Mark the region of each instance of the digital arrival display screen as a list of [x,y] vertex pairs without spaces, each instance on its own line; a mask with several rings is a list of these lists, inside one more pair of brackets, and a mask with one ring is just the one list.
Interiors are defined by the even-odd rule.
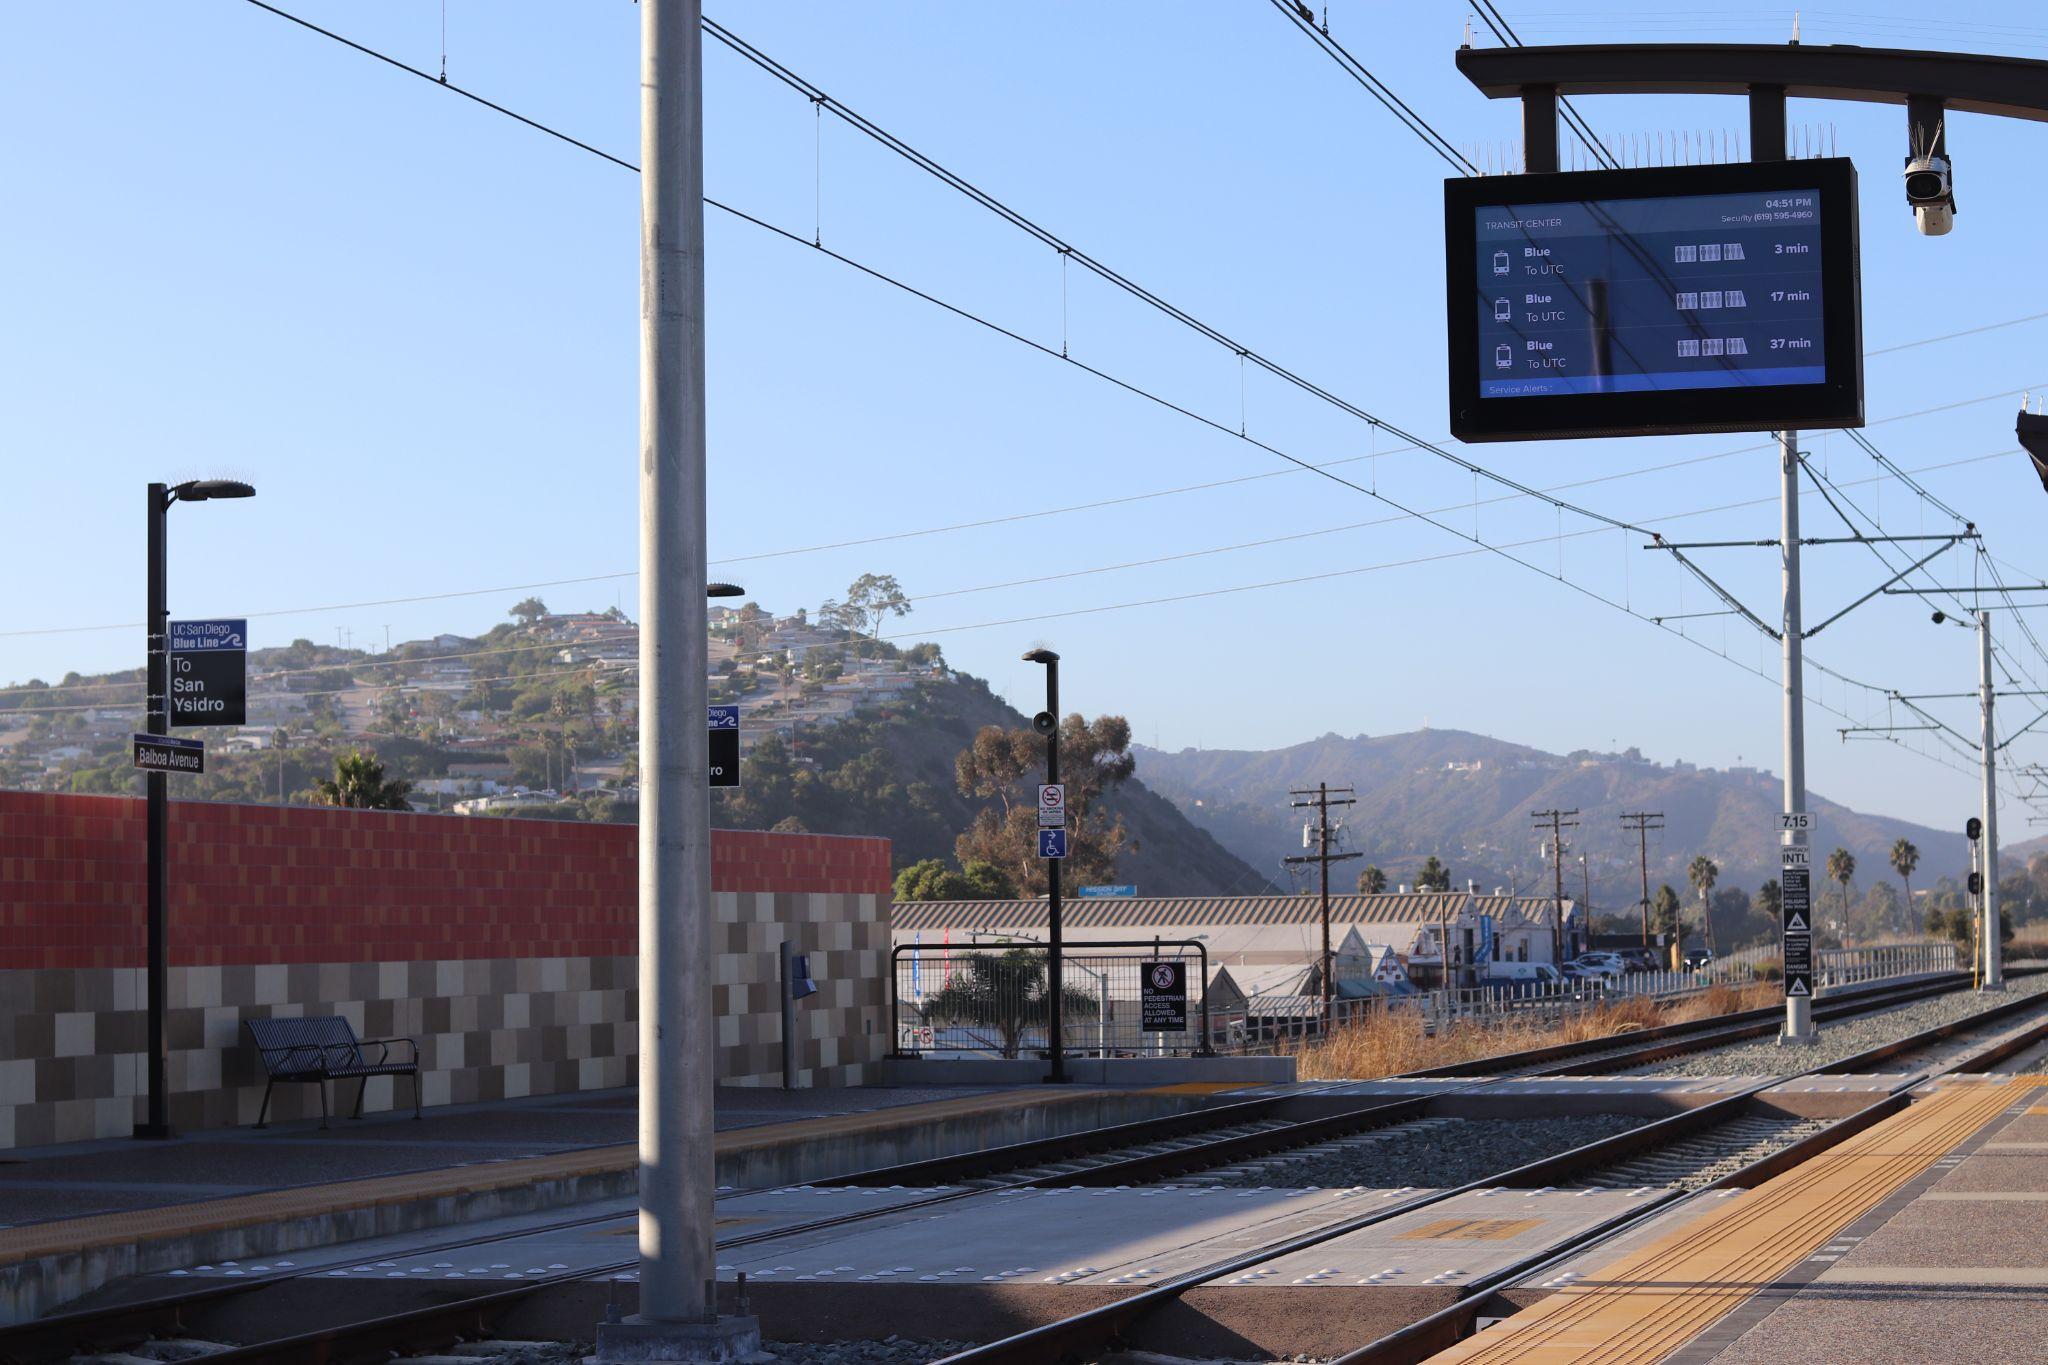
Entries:
[[1845,159],[1486,178],[1447,186],[1453,434],[1468,440],[1862,425],[1861,368],[1853,170]]

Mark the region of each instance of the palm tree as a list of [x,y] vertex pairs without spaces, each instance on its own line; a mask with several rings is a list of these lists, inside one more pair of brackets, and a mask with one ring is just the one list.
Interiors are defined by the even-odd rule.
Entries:
[[1358,889],[1361,893],[1376,895],[1384,893],[1387,883],[1386,874],[1375,865],[1367,865],[1360,873],[1358,879]]
[[1704,854],[1695,856],[1688,867],[1688,880],[1701,899],[1703,928],[1707,949],[1711,954],[1714,950],[1714,939],[1711,922],[1709,898],[1718,878],[1718,866]]
[[1417,889],[1421,891],[1448,891],[1450,887],[1450,875],[1448,870],[1440,861],[1436,855],[1430,854],[1417,875]]
[[386,779],[384,765],[371,754],[356,750],[335,754],[333,779],[317,779],[314,785],[319,802],[338,807],[384,810],[410,810],[408,797],[413,784],[401,779]]
[[[952,976],[939,991],[925,998],[923,1008],[924,1021],[995,1029],[1001,1036],[1001,1056],[1013,1059],[1019,1056],[1027,1029],[1046,1029],[1050,1001],[1046,954],[1029,947],[1012,947],[999,954],[976,951],[959,958]],[[1091,1019],[1097,1014],[1097,1002],[1087,993],[1068,985],[1063,991],[1063,1014],[1066,1019]]]
[[1889,858],[1891,867],[1900,876],[1905,893],[1904,910],[1906,923],[1910,925],[1913,921],[1913,907],[1910,885],[1910,877],[1917,868],[1920,856],[1917,847],[1904,836],[1896,839],[1890,850]]
[[1827,876],[1841,886],[1841,928],[1846,933],[1848,914],[1848,886],[1854,875],[1856,866],[1855,859],[1845,848],[1838,847],[1829,854],[1826,865]]

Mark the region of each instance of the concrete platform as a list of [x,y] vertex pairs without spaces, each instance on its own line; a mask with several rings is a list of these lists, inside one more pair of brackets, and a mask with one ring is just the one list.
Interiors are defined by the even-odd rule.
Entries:
[[1751,1191],[1702,1193],[1622,1239],[1552,1269],[1542,1283],[1511,1290],[1503,1297],[1525,1310],[1440,1356],[1445,1362],[1579,1359],[1729,1365],[1842,1360],[1917,1362],[2048,1360],[2048,1231],[2040,1218],[2048,1198],[2048,1077],[2028,1074],[1951,1078],[1918,1091],[1914,1105],[1823,1155]]
[[[305,1249],[629,1197],[638,1185],[632,1093],[608,1092],[447,1109],[420,1121],[387,1115],[322,1131],[307,1124],[201,1134],[165,1143],[110,1141],[21,1153],[1,1167],[0,1235],[0,1323],[35,1316],[124,1276],[288,1255]],[[1148,1091],[1038,1086],[994,1092],[971,1088],[721,1092],[716,1158],[719,1183],[742,1189],[797,1182],[1144,1118],[1208,1103],[1209,1086]]]

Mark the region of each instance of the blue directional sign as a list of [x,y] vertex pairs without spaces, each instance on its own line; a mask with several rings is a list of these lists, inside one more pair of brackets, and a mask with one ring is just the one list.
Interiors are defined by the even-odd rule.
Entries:
[[737,704],[714,704],[707,707],[708,733],[708,785],[713,788],[738,788],[741,784],[740,708]]
[[1068,855],[1068,832],[1065,828],[1039,830],[1038,856],[1042,859],[1065,859]]
[[167,671],[169,720],[173,726],[240,726],[246,721],[246,671],[247,631],[245,619],[169,621]]
[[1082,898],[1136,897],[1138,887],[1134,884],[1115,884],[1111,885],[1080,886],[1074,889],[1071,895]]

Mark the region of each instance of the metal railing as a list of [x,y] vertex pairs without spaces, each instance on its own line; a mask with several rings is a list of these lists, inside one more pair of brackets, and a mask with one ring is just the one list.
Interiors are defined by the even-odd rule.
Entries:
[[[1423,989],[1411,994],[1333,1000],[1331,1025],[1336,1030],[1389,1014],[1417,1019],[1432,1033],[1460,1021],[1483,1025],[1530,1017],[1550,1022],[1634,996],[1670,1002],[1717,987],[1759,984],[1761,969],[1777,967],[1780,955],[1773,949],[1745,950],[1686,971],[1631,972],[1609,977],[1545,982],[1498,982],[1470,987]],[[1927,942],[1870,948],[1822,950],[1816,954],[1816,994],[1854,983],[1960,970],[1963,965],[1954,943]],[[1245,1008],[1218,1011],[1215,1023],[1217,1047],[1234,1052],[1264,1052],[1316,1039],[1325,1033],[1319,1002],[1296,1004],[1292,997],[1277,1009],[1255,1000]]]
[[1816,953],[1817,989],[1894,977],[1962,970],[1966,966],[1955,942],[1928,942],[1868,948],[1822,950]]
[[[1006,939],[942,945],[898,945],[891,954],[891,1055],[996,1058],[1037,1057],[1049,1051],[1048,947],[1044,943]],[[1212,1032],[1207,987],[1209,976],[1206,946],[1196,940],[1079,943],[1062,949],[1063,984],[1062,1041],[1068,1056],[1163,1056],[1207,1053]],[[1145,967],[1156,962],[1179,963],[1186,993],[1185,1030],[1146,1029],[1143,1014]]]

